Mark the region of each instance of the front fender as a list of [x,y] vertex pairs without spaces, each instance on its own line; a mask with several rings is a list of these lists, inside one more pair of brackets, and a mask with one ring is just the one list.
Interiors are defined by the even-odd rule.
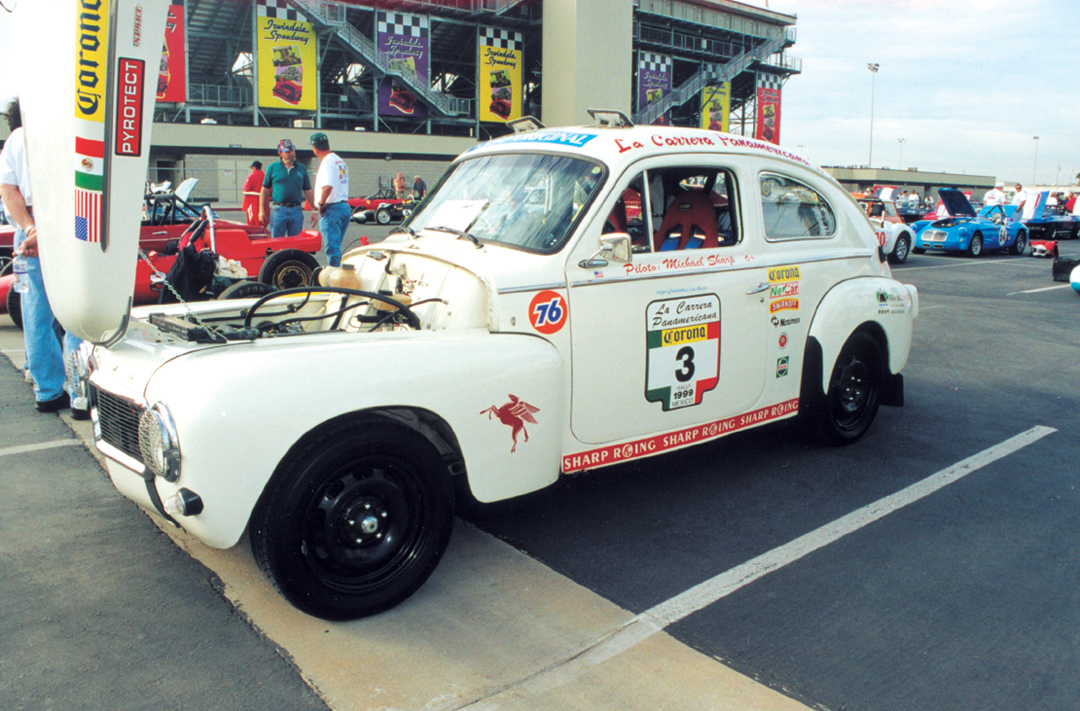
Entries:
[[[357,341],[357,336],[265,340],[200,351],[166,363],[150,380],[145,393],[147,403],[165,402],[175,421],[181,454],[180,477],[174,484],[156,478],[156,487],[163,500],[183,486],[199,495],[205,504],[202,514],[176,519],[187,530],[212,547],[227,548],[237,543],[269,478],[292,447],[315,428],[334,418],[388,409],[425,411],[443,420],[460,450],[474,496],[481,501],[499,500],[532,491],[552,483],[558,477],[562,436],[567,420],[562,389],[563,369],[560,353],[546,340],[528,335],[476,331],[372,334]],[[517,402],[529,405],[514,412]]]
[[898,374],[906,364],[912,340],[914,318],[918,316],[919,302],[917,288],[883,277],[862,277],[842,282],[829,291],[818,305],[808,334],[820,344],[822,369],[821,376],[822,393],[827,391],[829,378],[840,351],[851,334],[866,324],[875,324],[884,335],[890,374]]

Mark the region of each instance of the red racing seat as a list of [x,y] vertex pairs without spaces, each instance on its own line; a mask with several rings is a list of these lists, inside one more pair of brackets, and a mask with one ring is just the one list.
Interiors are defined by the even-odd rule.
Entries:
[[668,206],[660,226],[654,236],[654,251],[668,251],[701,248],[715,248],[719,246],[716,213],[710,199],[701,191],[684,191]]

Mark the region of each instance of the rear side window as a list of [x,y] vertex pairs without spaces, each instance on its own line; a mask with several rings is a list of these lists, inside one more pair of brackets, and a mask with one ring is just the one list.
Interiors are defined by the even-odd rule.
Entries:
[[827,238],[836,233],[836,221],[834,212],[823,196],[812,188],[792,178],[772,173],[762,173],[760,177],[760,189],[766,238],[771,241],[782,240]]

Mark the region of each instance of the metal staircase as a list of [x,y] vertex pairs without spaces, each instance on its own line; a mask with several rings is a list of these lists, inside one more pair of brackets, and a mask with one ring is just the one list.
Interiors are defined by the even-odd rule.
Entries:
[[763,62],[771,55],[780,50],[790,42],[790,38],[785,34],[767,41],[755,48],[748,50],[737,56],[731,61],[722,65],[706,64],[685,82],[665,95],[661,101],[650,105],[644,110],[635,114],[632,119],[635,124],[642,125],[651,124],[673,107],[687,102],[708,85],[730,81],[754,62]]
[[[414,70],[404,66],[392,66],[385,54],[379,51],[374,41],[364,36],[346,21],[343,4],[323,0],[289,0],[290,4],[302,11],[319,30],[328,29],[336,33],[346,46],[353,50],[364,64],[382,75],[399,77],[416,95],[437,111],[446,116],[467,115],[470,111],[470,100],[452,97],[432,89],[426,80]],[[512,0],[502,0],[503,4]],[[492,3],[497,0],[485,0]]]

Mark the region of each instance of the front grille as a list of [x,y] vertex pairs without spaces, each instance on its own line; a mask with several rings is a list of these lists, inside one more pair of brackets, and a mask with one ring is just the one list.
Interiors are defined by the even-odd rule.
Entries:
[[942,230],[927,230],[922,234],[923,241],[930,242],[943,242],[947,239],[948,233]]
[[142,462],[138,436],[139,422],[143,409],[139,404],[102,390],[93,388],[98,410],[98,420],[102,440],[136,460]]

